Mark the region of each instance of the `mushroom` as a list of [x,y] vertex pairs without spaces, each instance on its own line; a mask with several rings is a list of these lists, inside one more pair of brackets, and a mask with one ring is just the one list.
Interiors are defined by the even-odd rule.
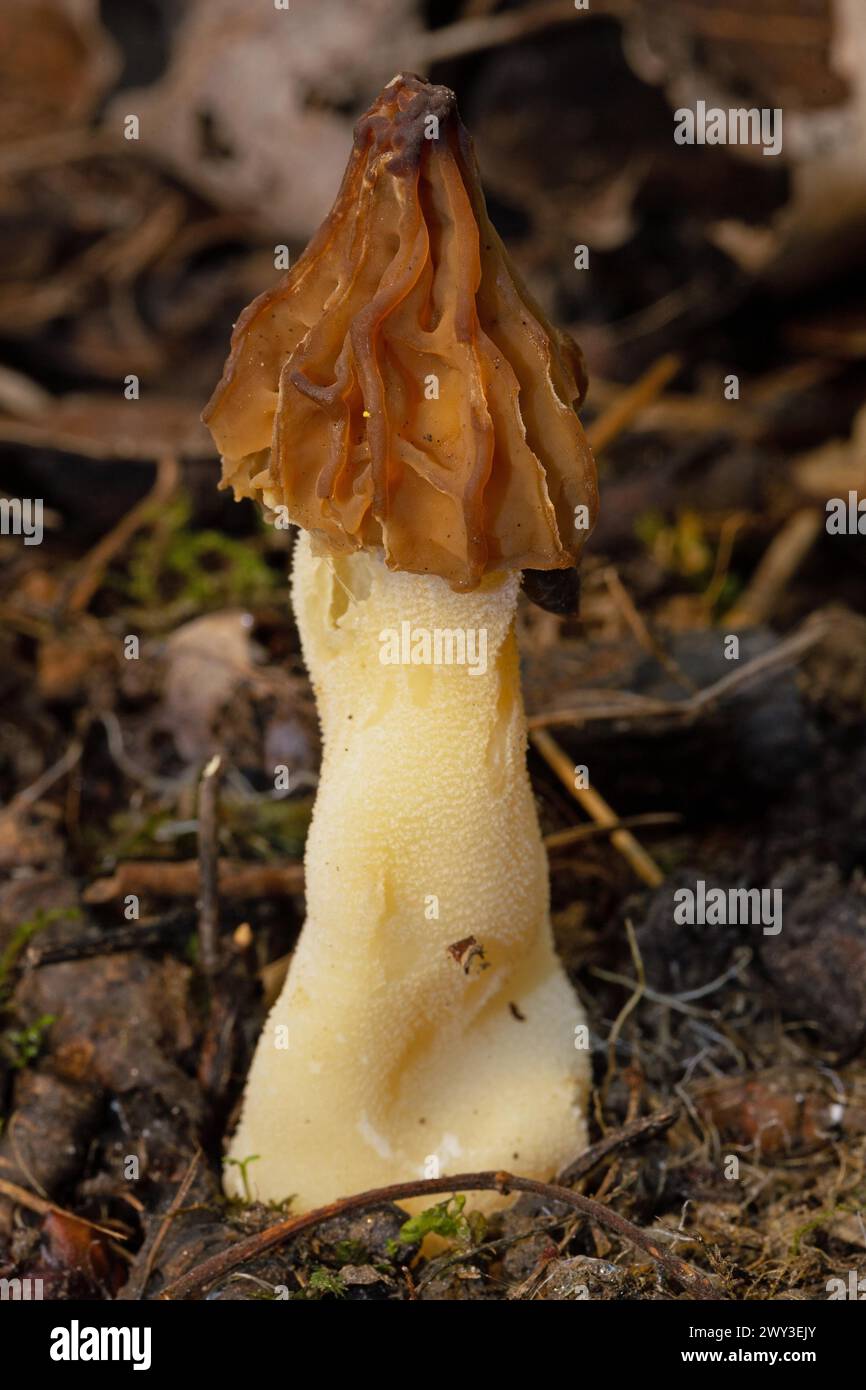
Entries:
[[356,126],[353,152],[333,210],[291,271],[240,316],[223,377],[204,414],[223,459],[223,485],[283,513],[302,529],[294,550],[292,600],[322,723],[323,762],[306,852],[307,918],[282,992],[268,1019],[252,1064],[226,1179],[227,1192],[241,1195],[244,1160],[257,1156],[247,1181],[260,1200],[294,1199],[299,1211],[366,1187],[469,1169],[502,1168],[544,1179],[584,1146],[588,1069],[583,1012],[554,950],[549,917],[548,870],[526,766],[526,735],[514,626],[521,570],[572,570],[597,509],[594,463],[575,410],[586,390],[582,359],[571,339],[551,327],[522,284],[487,216],[474,157],[451,90],[403,74],[392,80]]

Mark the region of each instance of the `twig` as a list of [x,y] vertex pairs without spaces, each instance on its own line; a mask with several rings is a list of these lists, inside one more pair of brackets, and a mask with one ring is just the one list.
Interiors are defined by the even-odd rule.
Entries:
[[641,695],[635,692],[601,688],[587,692],[588,697],[582,706],[561,708],[530,715],[526,718],[529,732],[550,727],[609,721],[628,722],[633,720],[667,716],[679,712],[687,705],[687,701],[674,701]]
[[766,652],[755,657],[742,669],[733,671],[686,701],[690,708],[690,713],[700,713],[726,695],[750,683],[754,678],[790,664],[794,658],[803,654],[825,636],[830,624],[823,618],[809,618],[799,631]]
[[152,488],[84,558],[79,566],[74,584],[65,601],[65,610],[71,613],[80,612],[85,609],[100,586],[106,569],[115,556],[121,552],[136,532],[163,509],[176,489],[179,477],[178,459],[172,455],[165,455],[158,460],[156,478]]
[[551,727],[579,724],[602,720],[618,721],[673,716],[685,722],[694,720],[723,698],[736,690],[789,665],[824,638],[832,625],[831,619],[823,616],[813,616],[806,620],[798,631],[694,695],[681,700],[663,700],[623,691],[592,692],[605,697],[596,704],[589,702],[583,707],[564,708],[529,716],[527,722],[531,739],[538,731]]
[[[119,863],[113,875],[93,881],[83,893],[84,901],[91,904],[101,904],[133,894],[168,898],[198,898],[201,888],[200,867],[198,861],[129,860]],[[301,862],[278,865],[253,863],[239,860],[219,859],[218,864],[218,886],[221,897],[243,899],[292,896],[304,892],[304,871]]]
[[147,1285],[151,1277],[156,1257],[175,1216],[185,1201],[194,1181],[202,1155],[201,1149],[197,1148],[182,1180],[166,1212],[147,1254],[143,1269],[135,1278],[133,1288],[127,1287],[127,1297],[134,1297],[138,1300],[143,1299]]
[[[749,521],[748,513],[735,512],[724,518],[721,524],[713,571],[711,578],[702,595],[702,601],[707,611],[711,613],[723,591],[729,570],[736,538],[738,533]],[[722,622],[727,622],[727,618],[723,618]]]
[[[642,997],[652,1002],[695,1017],[711,1017],[714,1015],[689,1007],[692,1001],[705,997],[719,989],[731,979],[736,978],[751,961],[752,953],[751,948],[738,948],[732,965],[720,975],[703,986],[675,995],[661,993],[645,985],[642,990]],[[608,971],[597,967],[590,967],[590,973],[603,980],[634,990],[639,987],[639,983],[617,972]]]
[[0,1195],[4,1196],[21,1206],[43,1216],[59,1209],[49,1200],[5,1179],[0,1178]]
[[664,881],[664,876],[658,866],[629,830],[617,828],[620,819],[600,794],[591,787],[583,788],[575,786],[574,764],[547,731],[536,729],[529,734],[531,742],[563,784],[596,823],[610,832],[611,841],[637,874],[648,886],[657,887]]
[[816,508],[808,507],[799,510],[792,515],[770,543],[745,590],[736,603],[722,618],[722,624],[727,631],[763,623],[771,617],[788,583],[805,559],[824,527],[824,514]]
[[593,824],[573,827],[544,836],[545,847],[550,852],[570,847],[574,844],[610,834],[611,829],[629,829],[682,823],[683,817],[677,813],[644,813],[619,819],[614,827]]
[[625,925],[629,946],[637,977],[633,991],[621,1009],[611,1028],[608,1039],[608,1064],[602,1094],[603,1101],[609,1085],[616,1071],[616,1049],[618,1040],[624,1024],[639,1003],[645,992],[646,986],[645,972],[633,926],[630,919],[626,918]]
[[[116,419],[100,418],[100,396],[91,397],[82,393],[74,398],[81,401],[81,410],[72,412],[64,398],[58,398],[52,409],[37,419],[0,414],[0,441],[35,449],[44,448],[100,461],[124,461],[156,463],[163,452],[176,452],[183,457],[206,458],[206,443],[200,439],[196,426],[191,420],[184,429],[182,420],[163,420],[155,410],[139,432],[123,431]],[[89,413],[95,416],[86,429],[78,422],[87,415],[91,399],[95,402]]]
[[412,67],[426,69],[436,63],[505,45],[555,25],[561,25],[580,18],[586,12],[578,11],[572,6],[565,6],[558,0],[549,0],[528,8],[485,16],[471,16],[413,38],[410,47],[402,43],[396,51],[399,56],[394,60],[399,68],[403,62],[402,54],[409,52]]
[[661,358],[630,387],[624,390],[613,403],[587,427],[586,434],[593,451],[599,453],[632,424],[637,416],[661,394],[665,387],[676,375],[680,368],[680,359],[671,353]]
[[218,798],[222,769],[222,759],[218,753],[206,765],[200,781],[198,801],[198,859],[200,886],[198,932],[201,965],[206,975],[212,977],[218,972],[220,961],[218,865]]
[[74,738],[60,759],[48,768],[31,784],[20,791],[3,811],[3,815],[15,815],[35,804],[60,779],[75,768],[80,760],[83,752],[83,741],[79,738]]
[[88,127],[79,127],[30,138],[8,145],[0,156],[0,173],[8,178],[52,167],[59,164],[115,154],[126,154],[121,141],[116,134]]
[[604,1159],[614,1153],[648,1139],[655,1138],[666,1132],[680,1115],[681,1107],[677,1102],[651,1115],[633,1121],[614,1132],[610,1133],[586,1150],[559,1175],[556,1182],[566,1186],[582,1180]]
[[[669,391],[646,407],[641,415],[641,427],[648,433],[698,435],[705,435],[718,431],[751,441],[757,438],[766,428],[764,420],[757,409],[751,409],[744,400],[739,403],[739,409],[732,415],[726,403],[702,396],[687,395],[674,391]],[[622,395],[622,386],[605,379],[594,372],[592,379],[592,398],[600,411]]]
[[0,363],[0,410],[15,417],[38,418],[52,408],[54,401],[53,396],[29,376]]
[[133,758],[126,752],[121,724],[113,710],[106,710],[96,716],[97,721],[104,726],[110,755],[122,772],[131,779],[140,783],[159,795],[177,796],[187,787],[191,785],[195,775],[195,769],[189,767],[175,777],[168,778],[153,774],[147,769],[137,764]]
[[25,1208],[43,1216],[55,1214],[101,1233],[114,1239],[127,1239],[126,1234],[87,1219],[66,1210],[55,1203],[36,1194],[4,1178],[0,1178],[0,1195]]
[[611,565],[605,568],[602,575],[610,593],[639,644],[666,670],[673,680],[690,694],[694,694],[697,690],[695,684],[652,634],[623,583],[615,566]]
[[257,1257],[331,1218],[369,1207],[413,1197],[469,1191],[496,1191],[504,1195],[512,1191],[532,1192],[550,1201],[557,1201],[573,1208],[648,1254],[659,1264],[666,1274],[696,1300],[719,1299],[720,1293],[706,1275],[663,1249],[653,1237],[608,1207],[569,1188],[503,1172],[488,1171],[394,1184],[353,1195],[299,1216],[285,1220],[258,1234],[237,1242],[227,1250],[203,1262],[167,1286],[158,1297],[165,1300],[183,1299],[200,1292],[247,1261]]
[[55,945],[43,946],[37,943],[31,944],[24,952],[17,963],[20,968],[28,971],[55,963],[92,958],[163,945],[174,938],[188,933],[195,920],[188,910],[177,910],[164,917],[124,924],[107,931],[90,929]]

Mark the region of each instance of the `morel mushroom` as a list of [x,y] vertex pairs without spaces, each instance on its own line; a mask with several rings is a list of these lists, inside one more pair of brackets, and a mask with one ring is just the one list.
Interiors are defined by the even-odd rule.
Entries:
[[[551,327],[525,290],[487,216],[471,147],[450,90],[402,75],[391,82],[356,127],[355,147],[335,207],[293,270],[240,317],[223,377],[204,415],[223,458],[223,485],[280,509],[302,529],[294,554],[293,603],[322,722],[324,762],[306,853],[307,918],[287,980],[259,1041],[231,1154],[239,1161],[258,1155],[247,1179],[260,1200],[294,1198],[298,1211],[366,1187],[450,1171],[508,1167],[519,1173],[547,1178],[583,1145],[588,1068],[579,1003],[554,952],[549,921],[547,865],[526,768],[526,736],[513,623],[522,569],[563,570],[576,565],[597,507],[594,464],[575,411],[586,385],[576,345]],[[241,1193],[241,1170],[228,1169],[227,1190]]]

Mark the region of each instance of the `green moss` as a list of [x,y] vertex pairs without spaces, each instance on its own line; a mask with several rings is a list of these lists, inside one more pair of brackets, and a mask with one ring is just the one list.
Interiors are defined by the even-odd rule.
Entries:
[[353,1239],[345,1239],[338,1242],[334,1247],[334,1255],[340,1266],[347,1264],[358,1265],[366,1263],[369,1254],[362,1243]]
[[53,922],[60,920],[75,920],[81,917],[80,909],[73,907],[39,910],[33,918],[21,923],[15,930],[5,948],[0,955],[0,999],[6,989],[9,975],[18,957],[33,937]]
[[300,1293],[295,1295],[296,1298],[317,1299],[328,1296],[342,1298],[346,1297],[346,1287],[339,1275],[322,1267],[313,1270],[306,1288]]
[[167,603],[173,616],[187,608],[198,612],[235,604],[248,605],[265,598],[282,581],[264,559],[262,539],[236,539],[210,529],[197,530],[190,525],[191,509],[188,497],[182,494],[163,511],[153,532],[140,537],[132,546],[123,594],[134,604],[146,610],[163,609]]
[[312,798],[299,799],[242,801],[226,798],[222,807],[222,821],[231,841],[230,849],[233,854],[250,855],[262,859],[271,859],[276,854],[283,858],[297,859],[302,856],[312,812]]
[[8,1029],[2,1036],[2,1045],[8,1056],[12,1067],[16,1069],[23,1069],[37,1058],[42,1049],[47,1031],[56,1020],[56,1015],[46,1014],[37,1019],[34,1023],[21,1029]]
[[477,1244],[483,1240],[486,1230],[485,1217],[479,1212],[464,1213],[466,1198],[464,1194],[458,1194],[445,1201],[427,1209],[410,1218],[400,1228],[400,1242],[389,1241],[388,1251],[392,1255],[398,1254],[400,1244],[408,1246],[420,1244],[427,1235],[432,1234],[466,1245]]

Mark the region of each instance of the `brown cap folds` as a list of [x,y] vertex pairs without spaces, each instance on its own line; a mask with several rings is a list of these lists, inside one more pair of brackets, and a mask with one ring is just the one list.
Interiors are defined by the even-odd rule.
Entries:
[[335,206],[290,273],[246,309],[236,325],[224,374],[203,416],[223,457],[223,483],[241,497],[266,495],[330,553],[382,546],[389,568],[440,575],[456,589],[473,589],[486,572],[507,569],[559,569],[575,564],[598,507],[594,461],[573,406],[582,402],[586,384],[581,353],[569,337],[550,326],[522,284],[487,215],[474,156],[451,90],[404,74],[391,81],[356,127],[353,151]]

